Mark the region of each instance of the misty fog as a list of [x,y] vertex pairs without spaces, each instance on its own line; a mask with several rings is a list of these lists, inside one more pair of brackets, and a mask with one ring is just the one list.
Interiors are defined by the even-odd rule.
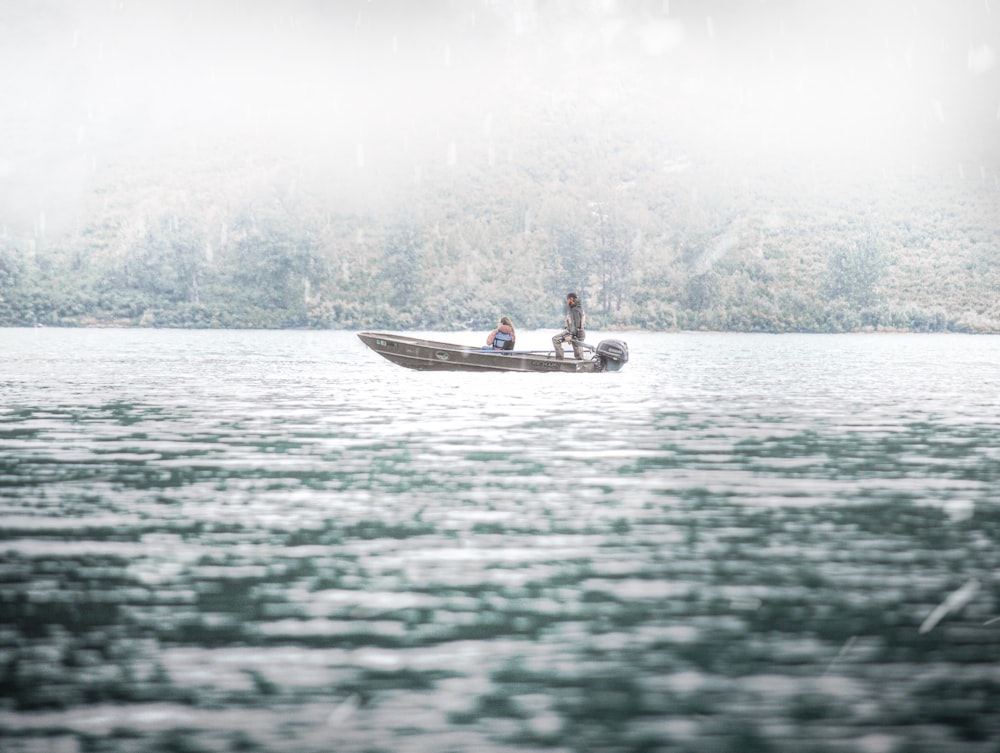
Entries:
[[631,112],[640,107],[659,128],[649,138],[671,138],[680,155],[672,168],[683,169],[686,155],[716,160],[741,176],[760,171],[919,170],[929,163],[954,162],[955,169],[993,171],[1000,142],[1000,90],[996,63],[1000,22],[990,0],[858,2],[755,1],[533,2],[528,0],[414,3],[355,0],[348,2],[156,2],[149,0],[5,2],[0,10],[0,219],[7,234],[52,233],[75,218],[94,179],[110,165],[151,160],[215,144],[324,159],[323,167],[347,182],[370,170],[418,181],[422,170],[532,159],[507,148],[510,134],[558,127],[570,145],[579,129],[628,129]]

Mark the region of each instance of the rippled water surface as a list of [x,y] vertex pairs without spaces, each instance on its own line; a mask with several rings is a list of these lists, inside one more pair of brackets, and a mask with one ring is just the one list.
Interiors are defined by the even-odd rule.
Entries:
[[[0,749],[7,751],[387,751],[997,751],[1000,736],[1000,339],[957,335],[770,335],[603,333],[628,340],[633,360],[616,374],[480,374],[412,372],[384,361],[347,332],[276,332],[0,329]],[[475,344],[479,333],[434,333],[436,339]],[[544,348],[551,332],[526,332],[524,345]]]

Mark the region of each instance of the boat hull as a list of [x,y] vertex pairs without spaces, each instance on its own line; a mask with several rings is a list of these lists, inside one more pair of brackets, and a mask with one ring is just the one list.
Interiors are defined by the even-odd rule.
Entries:
[[557,359],[554,354],[531,351],[500,351],[443,343],[394,334],[370,332],[358,333],[359,339],[368,347],[391,362],[410,369],[430,371],[486,371],[591,373],[600,370],[597,358],[578,360],[569,355],[562,359]]

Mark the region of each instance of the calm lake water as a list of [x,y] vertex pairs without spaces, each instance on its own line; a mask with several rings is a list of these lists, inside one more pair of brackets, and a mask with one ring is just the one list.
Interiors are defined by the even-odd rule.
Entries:
[[[408,372],[365,349],[352,332],[0,329],[0,748],[4,751],[280,751],[374,753],[497,751],[863,751],[997,751],[1000,733],[1000,338],[951,335],[782,335],[599,333],[628,340],[632,361],[615,374],[473,374]],[[434,338],[477,345],[486,333],[436,333]],[[545,348],[548,331],[518,333],[521,346]]]

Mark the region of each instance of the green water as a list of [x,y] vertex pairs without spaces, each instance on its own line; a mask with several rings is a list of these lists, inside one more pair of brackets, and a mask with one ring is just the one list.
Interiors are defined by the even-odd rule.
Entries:
[[[1000,340],[988,337],[900,335],[810,336],[602,333],[628,340],[632,359],[619,374],[430,374],[406,371],[377,357],[348,332],[214,332],[115,330],[0,330],[0,748],[4,751],[864,751],[995,751],[1000,745],[1000,398]],[[435,334],[436,338],[477,345],[480,333]],[[551,332],[527,333],[518,340],[544,347]]]

